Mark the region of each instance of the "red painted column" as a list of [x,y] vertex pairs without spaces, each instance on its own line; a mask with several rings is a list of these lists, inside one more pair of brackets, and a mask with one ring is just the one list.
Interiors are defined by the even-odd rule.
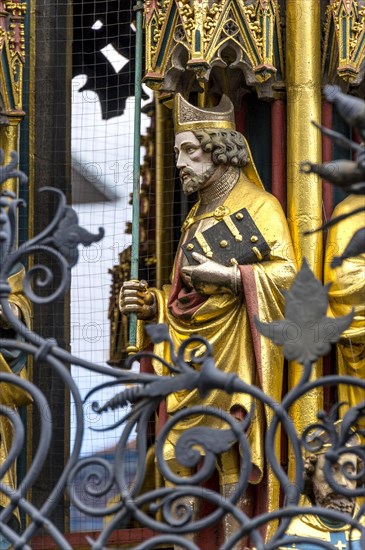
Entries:
[[[152,360],[148,357],[142,357],[140,361],[140,372],[143,373],[154,374],[154,372],[152,364]],[[149,346],[146,351],[153,351],[153,347]]]
[[[327,181],[323,180],[323,221],[325,222],[329,220],[332,214],[333,208],[333,188],[331,184]],[[325,100],[322,105],[322,125],[327,128],[332,129],[332,117],[333,105]],[[333,149],[332,142],[328,136],[322,135],[322,156],[323,162],[328,162],[332,160],[333,153]]]
[[158,437],[162,429],[166,423],[168,419],[167,409],[166,402],[164,399],[159,405],[158,416],[157,426],[156,435]]
[[272,130],[272,193],[280,202],[285,213],[286,211],[286,136],[286,113],[285,104],[282,99],[275,99],[272,104],[271,116]]

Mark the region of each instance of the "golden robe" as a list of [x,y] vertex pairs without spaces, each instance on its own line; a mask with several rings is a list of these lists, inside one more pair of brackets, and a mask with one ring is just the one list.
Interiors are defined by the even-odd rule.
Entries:
[[[176,348],[189,337],[196,334],[205,338],[211,343],[217,368],[226,373],[235,373],[248,384],[258,386],[276,401],[281,401],[283,374],[283,355],[281,349],[259,334],[254,323],[254,316],[265,322],[282,319],[284,310],[283,290],[290,287],[296,272],[293,248],[285,216],[277,199],[253,183],[241,172],[237,183],[224,202],[230,215],[245,207],[271,249],[269,259],[248,265],[239,266],[242,282],[242,292],[238,297],[228,293],[206,296],[189,320],[172,315],[171,304],[176,298],[180,282],[180,271],[183,253],[180,247],[175,260],[172,277],[172,285],[165,286],[162,291],[155,291],[158,300],[159,322],[168,323],[170,335]],[[265,425],[270,423],[273,412],[256,403],[249,439],[251,448],[253,468],[250,482],[259,484],[260,491],[255,503],[262,511],[278,508],[279,488],[272,474],[262,482],[264,474],[264,441]],[[217,407],[227,412],[237,405],[249,412],[253,400],[251,396],[242,394],[229,395],[221,391],[212,391],[207,398],[201,399],[197,390],[177,392],[168,398],[167,406],[169,414],[196,405]],[[191,418],[180,424],[171,437],[177,439],[183,431],[193,426],[207,426],[215,428],[227,428],[227,424],[211,416],[205,416]],[[168,346],[164,343],[155,345],[155,353],[169,360]],[[157,374],[168,374],[157,361],[154,366]],[[173,460],[173,439],[170,447],[164,458]],[[225,479],[226,483],[237,481],[239,472],[235,472],[234,479]],[[277,441],[276,452],[280,456],[279,441]],[[210,218],[210,226],[218,222]],[[187,239],[183,234],[180,246]]]
[[[342,254],[354,233],[365,225],[365,211],[338,223],[330,229],[327,240],[325,264],[325,283],[333,283],[329,290],[329,315],[336,317],[349,314],[353,307],[355,311],[354,320],[350,326],[342,335],[337,347],[337,361],[338,375],[348,375],[365,380],[365,254],[346,259],[341,266],[334,269],[330,266],[333,256],[338,256]],[[348,403],[351,408],[365,399],[365,392],[357,387],[338,385],[338,401]],[[333,216],[344,214],[365,205],[365,196],[350,195],[336,207]],[[342,416],[348,407],[341,407]]]
[[[9,297],[9,302],[15,304],[19,309],[22,315],[23,322],[29,327],[31,315],[29,302],[23,293],[23,281],[25,272],[24,267],[18,265],[16,272],[9,277],[8,281],[11,288],[11,293]],[[27,378],[25,363],[26,359],[25,355],[15,350],[0,349],[0,373],[16,374],[23,378]],[[16,386],[2,383],[0,383],[0,404],[15,409],[20,406],[29,404],[31,400],[28,394]],[[0,464],[4,461],[11,447],[13,434],[11,425],[4,416],[0,416]],[[16,488],[16,465],[15,462],[2,478],[3,483],[12,488]],[[10,330],[1,329],[1,338],[13,338],[15,335],[11,328]],[[0,507],[8,506],[9,502],[5,495],[0,492]],[[13,518],[13,524],[18,521],[17,513]]]

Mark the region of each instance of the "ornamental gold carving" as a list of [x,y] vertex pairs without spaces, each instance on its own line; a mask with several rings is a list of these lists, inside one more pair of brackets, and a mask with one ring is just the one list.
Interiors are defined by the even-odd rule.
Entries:
[[347,83],[353,85],[359,85],[363,79],[365,74],[365,3],[359,0],[332,0],[327,9],[327,16],[325,28],[325,36],[323,58],[323,71],[326,81],[330,82],[334,82],[338,77]]
[[[239,89],[255,87],[260,97],[273,97],[272,85],[284,78],[282,43],[278,0],[257,0],[249,4],[241,0],[221,0],[217,2],[190,0],[149,0],[145,7],[146,31],[146,70],[145,81],[151,88],[174,92],[182,92],[188,85],[191,91],[201,91],[203,85],[209,81],[214,83],[217,93],[229,93],[237,89],[237,69],[242,78],[238,84]],[[228,78],[222,78],[222,70],[227,73]]]
[[0,1],[0,51],[5,50],[5,59],[8,67],[10,78],[10,85],[6,80],[3,66],[1,69],[0,75],[1,85],[1,94],[4,105],[5,111],[22,112],[23,67],[25,62],[25,38],[24,17],[26,12],[27,6],[26,2],[4,1]]

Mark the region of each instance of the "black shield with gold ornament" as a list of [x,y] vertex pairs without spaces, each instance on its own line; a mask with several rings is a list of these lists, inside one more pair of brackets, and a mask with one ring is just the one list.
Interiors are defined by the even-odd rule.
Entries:
[[182,248],[188,260],[190,265],[196,265],[196,262],[192,256],[193,252],[197,252],[218,263],[225,266],[250,264],[267,259],[270,252],[270,248],[245,207],[231,215],[224,216],[219,222],[202,232],[197,231],[195,237],[183,244]]

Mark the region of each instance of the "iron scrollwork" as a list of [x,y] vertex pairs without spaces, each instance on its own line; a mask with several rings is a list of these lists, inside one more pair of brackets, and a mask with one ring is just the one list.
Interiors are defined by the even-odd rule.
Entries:
[[[211,345],[199,336],[192,337],[174,351],[166,325],[151,325],[148,330],[153,343],[165,342],[170,348],[170,363],[148,351],[140,352],[128,361],[136,361],[146,357],[163,364],[169,374],[163,376],[116,369],[80,359],[60,348],[55,340],[46,340],[31,331],[12,313],[8,300],[10,289],[7,281],[12,265],[40,251],[52,257],[62,274],[61,283],[47,295],[37,294],[34,287],[46,288],[54,276],[48,266],[37,265],[28,270],[23,290],[31,300],[40,304],[48,303],[63,295],[70,283],[70,270],[77,260],[79,242],[88,245],[102,238],[102,229],[94,236],[78,226],[76,213],[66,205],[63,195],[54,189],[46,189],[58,196],[59,203],[55,218],[44,231],[17,249],[14,247],[16,211],[23,203],[6,191],[0,199],[0,302],[9,323],[22,339],[1,339],[0,346],[20,350],[56,370],[74,399],[76,414],[76,435],[72,450],[57,485],[38,510],[28,497],[28,490],[34,485],[52,440],[52,425],[47,400],[38,388],[14,375],[0,373],[0,382],[21,388],[30,395],[39,411],[42,424],[37,450],[22,482],[15,491],[0,482],[0,492],[9,497],[9,505],[0,510],[0,531],[17,549],[29,549],[34,535],[41,526],[63,550],[71,548],[66,535],[60,532],[49,518],[60,495],[67,491],[74,506],[85,514],[109,518],[96,538],[86,540],[93,550],[107,549],[110,536],[124,521],[132,519],[160,534],[135,546],[139,550],[153,549],[168,543],[189,550],[198,550],[198,544],[185,536],[216,524],[229,514],[235,518],[238,529],[221,545],[221,550],[230,550],[243,538],[249,536],[251,545],[258,550],[274,550],[308,542],[308,538],[287,533],[291,522],[300,515],[317,516],[333,522],[347,522],[350,533],[357,532],[361,548],[365,547],[365,527],[361,520],[365,512],[365,504],[360,504],[355,515],[317,506],[301,506],[300,497],[304,490],[305,455],[323,450],[325,477],[333,492],[352,499],[365,495],[363,485],[349,489],[337,484],[332,467],[348,450],[355,435],[362,439],[365,435],[358,422],[365,416],[365,400],[345,413],[340,424],[335,424],[340,404],[328,412],[318,412],[318,421],[298,434],[289,412],[297,401],[315,388],[349,385],[365,390],[365,380],[345,376],[331,375],[312,380],[313,363],[326,353],[351,323],[352,314],[336,319],[327,318],[327,291],[304,263],[286,297],[285,320],[264,324],[257,319],[256,324],[261,333],[283,347],[287,359],[299,361],[289,368],[302,368],[299,383],[287,393],[281,403],[274,402],[258,387],[249,385],[233,374],[227,375],[217,370]],[[195,407],[179,411],[167,421],[160,433],[155,447],[156,465],[169,484],[143,493],[142,488],[146,467],[148,421],[161,402],[172,392],[196,389],[202,397],[214,389],[248,394],[274,412],[265,437],[265,459],[279,481],[284,496],[282,509],[249,518],[236,504],[247,489],[251,470],[251,454],[248,436],[254,408],[240,422],[218,408]],[[116,395],[105,404],[93,403],[93,410],[101,416],[106,410],[127,408],[120,420],[108,429],[123,425],[113,464],[97,456],[79,459],[84,432],[84,406],[101,387],[92,388],[84,400],[66,364],[95,373],[108,374],[112,379],[107,385],[116,388]],[[224,421],[225,428],[220,431],[200,426],[186,430],[176,444],[176,459],[185,467],[200,466],[191,476],[180,477],[170,470],[164,456],[164,445],[170,431],[186,416],[212,415]],[[234,444],[239,444],[242,465],[238,484],[234,492],[227,498],[203,485],[215,468],[216,456]],[[1,477],[19,456],[24,446],[24,428],[19,414],[0,404],[0,414],[8,419],[12,427],[13,441],[10,453],[0,467]],[[77,474],[92,466],[93,479],[85,475],[84,493],[93,498],[104,495],[112,485],[117,486],[118,498],[114,503],[97,508],[82,501],[75,489]],[[288,475],[273,450],[279,429],[286,433],[294,455],[294,472]],[[136,429],[137,467],[132,483],[128,482],[126,453],[130,437]],[[22,510],[29,519],[22,534],[11,529],[9,519],[16,507]],[[357,456],[362,465],[356,474],[347,474],[347,478],[359,480],[364,476],[365,448],[360,438],[357,445],[351,445],[351,452]],[[191,498],[212,503],[212,512],[198,518],[189,502]],[[264,540],[260,529],[269,523],[276,525],[270,540]],[[185,350],[204,345],[205,353],[186,358]],[[311,538],[313,548],[334,548],[332,543]],[[4,169],[5,176],[16,175]]]

